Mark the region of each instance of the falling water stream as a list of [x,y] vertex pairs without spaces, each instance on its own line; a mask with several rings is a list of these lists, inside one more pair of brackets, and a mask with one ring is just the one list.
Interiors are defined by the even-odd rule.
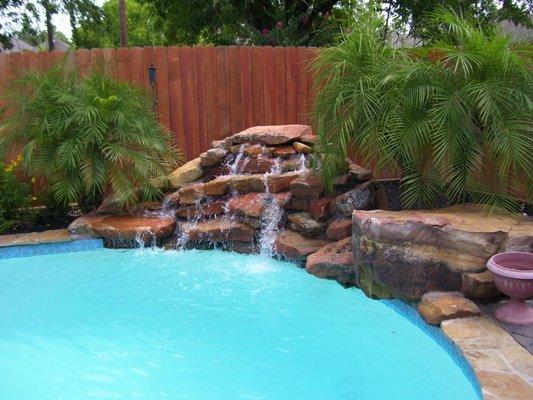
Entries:
[[[275,158],[273,164],[268,172],[263,175],[265,190],[263,199],[264,205],[263,211],[261,217],[261,225],[258,242],[260,254],[264,256],[272,256],[274,252],[274,244],[284,215],[284,211],[278,203],[276,197],[270,192],[268,184],[269,177],[282,173],[281,158]],[[201,198],[195,202],[195,210],[194,214],[187,222],[180,224],[177,230],[176,237],[176,248],[181,249],[185,248],[189,240],[188,231],[199,223],[202,219],[202,207],[210,202],[208,198],[203,204]],[[243,161],[245,146],[241,145],[238,152],[225,163],[228,171],[228,176],[236,176],[242,174],[248,160]],[[233,219],[237,217],[229,212],[229,201],[240,194],[234,188],[228,195],[228,196],[224,206],[224,218],[228,218]],[[299,158],[299,167],[297,171],[303,173],[307,171],[306,158],[302,153]],[[171,209],[171,205],[164,203],[162,211],[166,216]]]

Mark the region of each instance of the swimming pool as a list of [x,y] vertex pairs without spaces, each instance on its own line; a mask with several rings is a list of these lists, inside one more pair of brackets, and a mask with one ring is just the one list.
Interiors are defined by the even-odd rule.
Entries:
[[315,278],[292,264],[271,259],[218,251],[100,250],[0,260],[0,399],[32,400],[63,399],[297,399],[433,399],[478,399],[479,394],[467,371],[423,327],[398,312],[397,303],[369,300],[357,289],[345,289],[333,282]]

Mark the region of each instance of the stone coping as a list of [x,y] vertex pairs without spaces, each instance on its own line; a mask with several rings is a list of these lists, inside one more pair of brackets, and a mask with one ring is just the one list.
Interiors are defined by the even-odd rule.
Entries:
[[460,318],[443,321],[441,327],[443,332],[460,350],[472,367],[479,382],[484,400],[526,400],[533,399],[533,356],[512,337],[509,333],[488,317],[483,316]]
[[32,245],[48,243],[68,242],[74,240],[67,229],[59,229],[55,230],[49,230],[41,232],[36,232],[16,234],[0,235],[0,247],[5,247],[19,245]]

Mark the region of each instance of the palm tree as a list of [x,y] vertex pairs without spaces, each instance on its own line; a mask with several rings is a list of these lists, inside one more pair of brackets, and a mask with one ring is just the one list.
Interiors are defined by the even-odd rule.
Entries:
[[404,206],[431,206],[437,197],[443,196],[453,203],[471,201],[511,210],[516,209],[519,200],[530,201],[533,188],[532,82],[530,48],[517,43],[496,30],[487,32],[449,12],[440,11],[433,16],[437,34],[425,57],[419,56],[420,50],[395,49],[380,39],[378,24],[374,22],[357,27],[339,46],[323,50],[314,66],[318,94],[314,111],[320,142],[322,169],[326,183],[331,187],[334,178],[345,170],[344,158],[354,148],[369,162],[378,162],[378,168],[395,167],[401,169]]
[[172,143],[170,132],[158,122],[152,111],[149,99],[142,91],[126,83],[119,82],[108,74],[102,62],[85,78],[81,78],[76,70],[69,68],[67,63],[61,62],[46,72],[31,71],[15,82],[9,91],[7,98],[7,109],[16,110],[0,127],[0,148],[7,150],[15,146],[22,147],[23,162],[28,175],[46,181],[56,201],[63,204],[74,201],[87,210],[98,204],[104,195],[113,195],[120,206],[128,206],[140,200],[155,200],[161,193],[159,183],[180,160],[179,153]]

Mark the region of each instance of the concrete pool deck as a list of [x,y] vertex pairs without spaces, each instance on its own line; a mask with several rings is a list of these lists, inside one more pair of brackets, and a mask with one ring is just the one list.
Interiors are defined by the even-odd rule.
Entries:
[[[451,319],[443,321],[440,325],[443,332],[460,350],[473,369],[479,382],[484,399],[493,400],[528,400],[533,398],[533,356],[531,352],[531,331],[533,327],[500,326],[491,316],[494,306],[481,306],[482,316]],[[71,235],[66,229],[34,233],[7,235],[0,236],[0,258],[7,258],[1,254],[11,257],[45,254],[64,251],[80,251],[94,249],[102,246],[101,239],[79,239]],[[77,242],[73,250],[69,250],[63,245],[68,245],[73,242]],[[48,246],[56,246],[48,248],[43,252],[36,249]]]

